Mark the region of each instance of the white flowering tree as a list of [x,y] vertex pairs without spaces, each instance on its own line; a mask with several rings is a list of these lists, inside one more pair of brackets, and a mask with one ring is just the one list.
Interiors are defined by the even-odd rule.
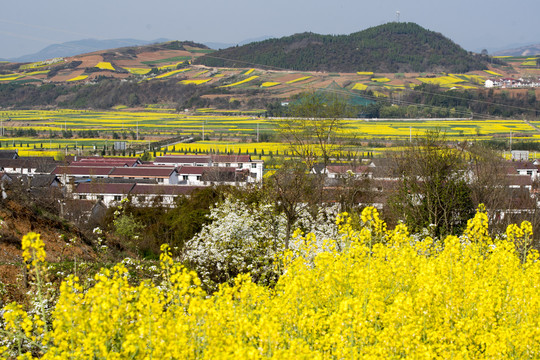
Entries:
[[[214,289],[217,284],[229,281],[241,273],[250,273],[254,280],[262,283],[271,284],[276,280],[278,275],[274,262],[275,257],[285,249],[285,240],[287,236],[287,220],[284,214],[277,212],[272,204],[264,203],[253,205],[249,205],[241,201],[227,198],[224,202],[215,206],[208,217],[213,221],[204,226],[200,233],[191,239],[186,246],[185,259],[198,273],[204,284],[210,289]],[[335,221],[337,214],[337,205],[329,208],[322,208],[314,219],[306,208],[300,210],[295,226],[305,233],[313,232],[318,242],[317,248],[323,249],[323,243],[325,239],[336,238],[337,232]],[[290,245],[293,250],[302,246],[293,240]]]

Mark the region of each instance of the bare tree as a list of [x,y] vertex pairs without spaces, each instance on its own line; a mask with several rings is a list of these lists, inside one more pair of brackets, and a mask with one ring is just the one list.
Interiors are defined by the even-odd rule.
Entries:
[[310,171],[317,163],[328,164],[330,160],[340,153],[340,147],[343,127],[344,125],[343,118],[350,116],[351,112],[347,102],[335,96],[328,97],[315,93],[310,93],[303,96],[296,102],[291,104],[289,111],[290,117],[278,120],[276,124],[281,138],[289,145],[293,155],[301,159]]
[[310,197],[314,194],[313,187],[313,177],[306,173],[304,166],[299,162],[287,162],[267,181],[266,186],[269,198],[275,202],[277,210],[283,212],[287,220],[286,231],[285,247],[288,248],[293,224],[298,219],[300,207],[308,206]]
[[467,220],[474,215],[474,207],[467,181],[466,165],[463,151],[448,146],[443,135],[438,131],[429,132],[423,137],[416,138],[415,142],[409,147],[395,157],[397,168],[401,177],[401,183],[396,193],[391,197],[390,206],[400,218],[405,219],[411,230],[416,231],[429,227],[434,227],[434,235],[439,236],[460,233],[466,224]]

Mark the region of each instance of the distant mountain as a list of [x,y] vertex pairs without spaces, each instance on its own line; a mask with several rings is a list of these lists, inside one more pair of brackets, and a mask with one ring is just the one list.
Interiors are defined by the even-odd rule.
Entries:
[[486,58],[470,53],[439,33],[433,32],[413,23],[389,23],[348,35],[321,35],[313,33],[303,33],[277,39],[271,39],[222,50],[198,58],[195,63],[211,66],[240,67],[256,67],[310,71],[345,72],[368,71],[396,73],[401,72],[434,72],[438,71],[459,72],[487,69]]
[[529,56],[536,55],[540,54],[540,44],[532,44],[534,45],[529,45],[511,49],[503,50],[498,51],[494,53],[494,55],[499,56]]
[[96,51],[131,46],[137,46],[170,41],[166,39],[159,39],[151,41],[131,39],[113,39],[107,40],[85,39],[82,40],[67,42],[60,44],[54,44],[47,47],[36,53],[10,59],[8,60],[15,62],[28,62],[41,61],[58,57],[66,57],[73,56]]
[[267,36],[263,36],[257,38],[247,39],[238,43],[227,43],[213,42],[209,42],[203,43],[207,46],[212,49],[216,50],[230,48],[228,47],[241,46],[246,45],[250,43],[255,42],[266,40],[271,38],[273,37]]

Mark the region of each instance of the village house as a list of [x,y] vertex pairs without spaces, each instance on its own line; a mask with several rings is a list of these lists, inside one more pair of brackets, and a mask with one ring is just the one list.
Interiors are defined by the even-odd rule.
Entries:
[[191,186],[158,185],[146,184],[141,184],[137,183],[130,191],[131,200],[133,205],[142,207],[149,206],[161,206],[170,207],[174,206],[175,200],[178,196],[185,195],[190,195],[195,190],[203,187]]
[[497,79],[490,79],[486,80],[484,84],[485,88],[533,88],[540,87],[540,79],[528,80],[521,78],[517,79],[511,78],[501,78]]
[[167,185],[178,185],[178,172],[175,167],[115,167],[108,175],[109,178],[117,178],[137,180],[142,179],[155,179],[158,184]]
[[108,183],[87,182],[83,183],[79,183],[73,190],[72,193],[74,199],[83,200],[101,201],[106,207],[114,206],[118,204],[127,197],[135,185],[135,183]]
[[[245,180],[245,182],[255,183],[262,181],[264,171],[263,160],[253,160],[250,155],[170,155],[157,157],[153,164],[157,165],[174,166],[179,167],[223,167],[246,171],[249,175]],[[183,180],[188,181],[194,181],[193,176],[201,176],[198,181],[202,180],[202,171],[197,174],[180,174],[182,182],[182,176],[188,176]],[[188,172],[188,168],[184,170]],[[193,175],[192,178],[188,175]]]

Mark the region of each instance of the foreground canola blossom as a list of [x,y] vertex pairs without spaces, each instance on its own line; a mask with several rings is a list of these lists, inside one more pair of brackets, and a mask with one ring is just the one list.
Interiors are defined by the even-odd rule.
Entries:
[[[361,216],[362,229],[355,230],[347,214],[338,215],[337,222],[342,250],[337,250],[336,242],[328,241],[322,249],[314,249],[314,235],[299,236],[297,240],[305,243],[303,252],[286,251],[277,261],[283,269],[283,274],[273,289],[254,284],[248,274],[238,276],[232,285],[224,285],[210,297],[202,291],[197,275],[172,260],[168,245],[163,245],[160,259],[163,281],[159,286],[146,282],[130,285],[126,268],[119,264],[111,270],[103,270],[95,277],[96,285],[84,291],[76,277],[70,277],[61,285],[60,296],[53,314],[51,339],[45,348],[42,359],[190,359],[249,358],[303,359],[352,358],[377,359],[409,358],[416,359],[527,359],[540,358],[540,265],[537,252],[530,250],[522,262],[515,245],[533,236],[529,222],[508,229],[508,239],[490,238],[484,209],[480,209],[461,237],[450,236],[441,241],[409,235],[406,225],[401,224],[389,231],[375,208],[366,208]],[[4,315],[11,329],[21,326],[19,333],[31,333],[34,325],[18,306],[11,305]]]

